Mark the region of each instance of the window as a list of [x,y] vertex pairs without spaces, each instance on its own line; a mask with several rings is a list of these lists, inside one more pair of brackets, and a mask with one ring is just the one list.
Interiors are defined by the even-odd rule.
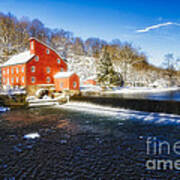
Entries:
[[22,83],[24,83],[24,75],[21,80],[22,80]]
[[35,72],[35,66],[32,66],[31,68],[31,72]]
[[50,50],[48,49],[46,49],[46,53],[49,54],[50,54]]
[[6,80],[4,76],[3,81],[4,84]]
[[50,73],[50,67],[47,67],[46,70],[47,73]]
[[31,42],[31,48],[33,51],[34,47],[34,42]]
[[19,68],[17,66],[16,71],[16,73],[19,73]]
[[50,83],[51,82],[51,78],[49,77],[47,77],[46,81],[47,79],[47,83]]
[[63,88],[64,84],[62,81],[60,84],[60,88]]
[[14,74],[14,68],[11,68],[11,73]]
[[14,83],[14,78],[11,78],[11,83]]
[[57,59],[57,63],[60,64],[60,59]]
[[24,67],[22,67],[22,73],[24,73]]
[[36,62],[40,61],[39,60],[39,56],[36,56],[35,59]]
[[32,77],[31,80],[32,83],[35,83],[35,77]]
[[62,68],[59,70],[62,72],[64,72],[64,69]]
[[20,82],[19,81],[19,78],[17,76],[16,78],[16,83]]
[[7,74],[9,74],[9,69],[7,69]]
[[3,74],[6,74],[6,71],[4,69]]
[[73,87],[76,88],[77,84],[74,80],[73,85]]

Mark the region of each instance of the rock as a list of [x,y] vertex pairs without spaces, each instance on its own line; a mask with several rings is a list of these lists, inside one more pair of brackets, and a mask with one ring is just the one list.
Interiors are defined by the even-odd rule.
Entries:
[[67,142],[67,140],[63,139],[64,140],[60,140],[61,145],[62,144],[66,144]]
[[34,147],[32,145],[28,145],[27,144],[26,149],[32,149]]
[[14,150],[17,152],[21,153],[23,151],[21,149],[15,146],[14,145]]
[[71,136],[68,134],[64,134],[64,138],[69,139]]
[[118,125],[120,126],[124,125],[124,123],[119,122]]
[[45,96],[44,94],[43,99],[47,99],[47,100],[52,98],[46,95]]
[[35,96],[28,96],[26,99],[27,102],[33,100],[37,99],[36,98]]
[[121,150],[121,147],[119,146],[117,146],[117,150]]
[[32,133],[24,135],[24,138],[27,139],[35,139],[40,137],[39,133]]

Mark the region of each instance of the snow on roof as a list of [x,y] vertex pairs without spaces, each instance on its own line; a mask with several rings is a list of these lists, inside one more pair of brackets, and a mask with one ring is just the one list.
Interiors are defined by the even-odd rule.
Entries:
[[23,64],[27,62],[35,56],[34,54],[30,54],[30,51],[25,51],[25,52],[12,56],[8,61],[3,64],[3,66],[6,66],[18,64]]
[[60,72],[56,74],[55,73],[54,78],[65,78],[69,77],[75,73],[73,72]]
[[95,75],[91,76],[86,79],[85,80],[85,81],[90,80],[96,80],[98,78],[96,77],[98,76]]

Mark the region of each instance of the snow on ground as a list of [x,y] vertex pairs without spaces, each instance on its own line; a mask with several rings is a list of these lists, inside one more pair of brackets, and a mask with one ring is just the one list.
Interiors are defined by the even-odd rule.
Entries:
[[24,90],[11,90],[7,91],[2,91],[1,90],[0,95],[15,95],[26,94],[26,91]]
[[39,133],[32,133],[24,135],[24,138],[27,139],[31,139],[40,138],[40,137]]
[[41,102],[34,103],[30,103],[29,106],[30,107],[35,107],[48,106],[52,106],[60,104],[57,102],[52,101],[54,102],[43,102],[39,103]]
[[102,90],[100,86],[92,85],[90,84],[86,84],[88,85],[82,85],[80,86],[80,90],[83,92],[96,91],[101,91]]
[[110,116],[114,118],[112,120],[116,119],[119,120],[138,120],[151,123],[162,124],[170,124],[168,123],[179,124],[180,126],[180,116],[178,115],[161,113],[147,112],[131,110],[126,109],[107,107],[93,104],[89,103],[71,102],[63,105],[57,106],[55,107],[59,108],[68,109],[73,111],[77,111],[86,112],[92,114],[96,114],[100,116]]

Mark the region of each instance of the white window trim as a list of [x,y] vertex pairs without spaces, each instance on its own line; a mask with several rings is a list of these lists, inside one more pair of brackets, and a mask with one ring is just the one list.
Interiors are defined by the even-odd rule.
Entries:
[[47,83],[50,83],[51,82],[51,78],[48,76],[46,79]]
[[14,74],[14,68],[11,68],[11,74]]
[[60,88],[63,88],[64,87],[64,83],[62,82],[60,82]]
[[48,49],[46,49],[46,54],[50,54],[50,50]]
[[61,62],[61,61],[58,57],[57,62],[59,65]]
[[33,74],[36,70],[35,66],[32,66],[31,68],[31,72],[33,72]]
[[73,88],[76,88],[77,86],[77,82],[75,80],[73,83]]
[[16,73],[19,73],[19,69],[20,68],[16,67]]
[[35,57],[35,61],[38,62],[39,60],[39,56],[38,55]]
[[[32,77],[31,78],[31,82],[34,83],[36,82],[34,81],[36,81],[34,76]],[[33,81],[33,79],[34,79],[34,80]]]
[[22,83],[24,83],[24,77],[23,75],[21,79]]
[[19,79],[20,78],[16,77],[16,83],[19,83]]
[[11,81],[11,83],[14,83],[14,78],[12,76]]
[[49,73],[51,72],[51,68],[50,67],[46,67],[46,72]]
[[24,67],[22,67],[22,73],[24,73]]

